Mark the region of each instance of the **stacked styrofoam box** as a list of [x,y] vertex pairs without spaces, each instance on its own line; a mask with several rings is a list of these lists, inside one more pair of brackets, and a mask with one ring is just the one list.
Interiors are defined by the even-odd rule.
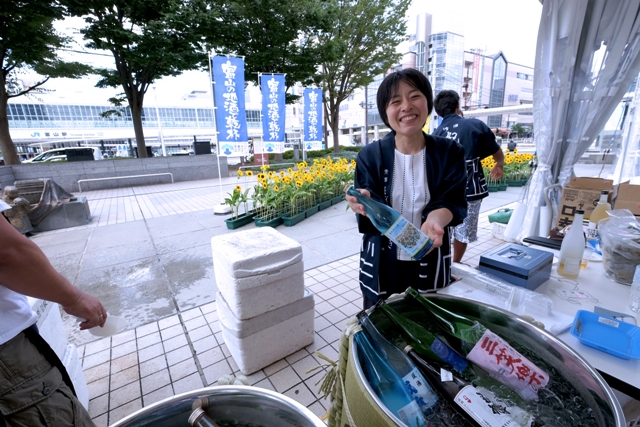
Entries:
[[87,409],[89,404],[89,394],[85,376],[84,375],[81,363],[79,359],[77,349],[75,345],[69,344],[66,349],[65,355],[62,361],[73,384],[76,395],[81,404]]
[[64,325],[62,321],[60,308],[58,304],[49,301],[36,299],[29,297],[28,300],[32,309],[38,316],[36,324],[39,333],[54,351],[65,367],[72,382],[78,398],[83,406],[88,409],[89,398],[87,385],[75,345],[68,345],[68,339]]
[[218,288],[217,301],[218,311],[225,343],[243,374],[250,374],[312,343],[313,339],[314,302],[313,295],[304,289],[304,271],[301,245],[270,227],[264,227],[212,237],[211,241],[215,275]]

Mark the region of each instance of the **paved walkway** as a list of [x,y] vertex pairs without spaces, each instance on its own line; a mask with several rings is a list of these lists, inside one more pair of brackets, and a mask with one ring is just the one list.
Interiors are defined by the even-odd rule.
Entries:
[[[127,317],[129,328],[116,336],[97,340],[87,332],[79,332],[73,319],[63,315],[69,341],[77,345],[90,393],[89,412],[99,427],[107,426],[146,405],[182,392],[215,384],[221,375],[240,373],[222,338],[214,300],[217,289],[211,256],[210,241],[212,236],[253,228],[251,224],[235,231],[227,230],[223,216],[213,215],[213,207],[223,199],[218,179],[87,192],[93,219],[90,225],[38,234],[32,238],[44,251],[57,269],[78,287],[99,298],[111,314]],[[353,214],[346,211],[346,201],[310,217],[292,228],[280,226],[276,229],[299,242],[303,249],[305,269],[305,286],[315,293],[315,339],[313,344],[249,376],[250,384],[281,392],[306,406],[322,418],[329,404],[317,391],[316,383],[324,373],[306,374],[306,370],[320,363],[313,353],[317,350],[336,360],[340,332],[348,319],[360,310],[361,298],[357,280],[360,240]],[[522,197],[522,189],[510,188],[505,192],[493,193],[483,202],[477,242],[470,245],[463,261],[476,266],[480,254],[505,242],[492,237],[487,215],[497,209],[514,203]],[[581,176],[598,176],[601,165],[578,165],[577,174]],[[222,194],[229,192],[238,182],[236,178],[223,178]]]

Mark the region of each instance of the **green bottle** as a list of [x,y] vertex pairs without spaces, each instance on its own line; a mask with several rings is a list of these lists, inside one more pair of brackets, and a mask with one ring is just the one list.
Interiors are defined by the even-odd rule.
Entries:
[[387,304],[381,301],[376,305],[375,309],[380,310],[398,327],[407,342],[411,344],[419,354],[434,361],[443,361],[453,369],[460,373],[466,372],[469,368],[467,361],[453,350],[444,342],[439,338],[421,326],[402,315],[397,312]]
[[[405,294],[406,298],[413,299],[423,306],[440,328],[448,334],[462,341],[461,349],[466,358],[489,373],[489,375],[518,393],[525,400],[537,399],[537,393],[539,389],[545,387],[549,381],[549,374],[538,367],[517,351],[506,341],[478,322],[456,314],[439,306],[429,298],[425,298],[413,289],[408,289]],[[419,353],[419,349],[414,346]]]

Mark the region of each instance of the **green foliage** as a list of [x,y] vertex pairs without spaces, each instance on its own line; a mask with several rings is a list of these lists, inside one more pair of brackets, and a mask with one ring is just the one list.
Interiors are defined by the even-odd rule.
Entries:
[[[329,58],[331,51],[329,44],[317,42],[319,33],[329,30],[333,24],[333,9],[330,2],[323,0],[297,0],[294,6],[291,2],[267,0],[208,0],[211,10],[202,29],[205,38],[220,54],[232,54],[245,57],[245,81],[257,82],[257,73],[286,73],[286,85],[287,89],[297,82],[307,85],[312,83],[312,76],[316,73],[318,64]],[[287,102],[291,103],[300,96],[287,93]]]
[[[3,106],[0,111],[6,111],[7,102],[9,98],[35,93],[42,92],[41,86],[52,77],[61,77],[76,78],[88,73],[92,68],[76,62],[63,62],[58,57],[56,51],[69,43],[70,39],[54,31],[53,22],[64,18],[66,11],[59,1],[52,0],[3,0],[0,4],[0,93],[0,102]],[[4,154],[5,164],[20,164],[19,159],[9,132],[7,117],[4,113],[0,117],[0,148]],[[18,75],[27,72],[36,72],[42,76],[39,80],[26,87]]]
[[399,61],[401,54],[395,52],[397,45],[406,39],[406,25],[405,14],[412,0],[332,0],[338,11],[335,23],[331,30],[320,34],[320,43],[329,45],[332,50],[332,59],[322,62],[321,70],[316,76],[315,81],[323,90],[323,99],[329,126],[333,130],[334,142],[334,151],[338,152],[338,121],[340,104],[352,94],[356,88],[365,86],[373,81],[373,77],[384,72]]
[[131,110],[138,151],[143,158],[146,154],[141,116],[145,94],[153,82],[162,77],[180,75],[184,70],[196,69],[206,64],[207,56],[201,41],[200,26],[203,16],[207,16],[208,12],[200,1],[166,0],[66,0],[69,4],[69,10],[74,15],[83,16],[87,25],[81,32],[87,42],[87,47],[99,50],[107,50],[113,54],[115,61],[115,69],[100,69],[96,71],[101,77],[96,87],[121,87]]
[[527,132],[528,132],[528,128],[519,123],[516,123],[511,126],[511,131],[512,133],[516,133],[519,136]]

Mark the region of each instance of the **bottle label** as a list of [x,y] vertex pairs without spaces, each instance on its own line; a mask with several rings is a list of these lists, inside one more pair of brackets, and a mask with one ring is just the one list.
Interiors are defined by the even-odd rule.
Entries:
[[415,400],[423,411],[433,406],[436,402],[437,398],[428,386],[424,378],[416,366],[415,368],[402,378],[405,384],[405,385],[412,395]]
[[459,406],[481,426],[486,427],[515,427],[519,426],[514,419],[512,419],[508,410],[506,407],[490,400],[482,395],[475,387],[468,385],[460,390],[454,400]]
[[402,408],[398,409],[397,415],[407,426],[412,427],[424,427],[424,419],[420,408],[415,400],[412,401]]
[[564,263],[564,273],[570,275],[579,274],[580,270],[580,265],[582,260],[580,259],[565,258]]
[[546,386],[549,380],[549,375],[531,362],[500,337],[487,329],[466,357],[487,371],[492,377],[511,388],[526,400],[536,399],[538,390]]
[[432,344],[431,343],[430,349],[443,361],[451,366],[455,371],[462,373],[466,369],[468,365],[467,361],[453,350],[446,345],[443,341],[436,337]]
[[417,259],[421,258],[428,250],[431,247],[432,243],[431,239],[423,233],[414,225],[401,215],[384,234],[397,245],[409,254],[412,258]]

